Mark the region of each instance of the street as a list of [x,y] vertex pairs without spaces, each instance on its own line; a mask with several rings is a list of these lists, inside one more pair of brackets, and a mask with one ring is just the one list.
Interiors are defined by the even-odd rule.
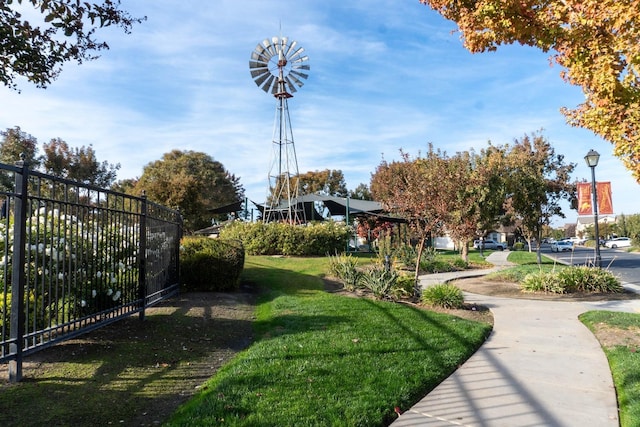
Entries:
[[[630,284],[640,285],[640,253],[633,253],[627,252],[623,249],[611,249],[602,247],[600,251],[602,262],[602,267],[611,271],[623,281]],[[542,253],[546,255],[572,265],[578,265],[593,264],[595,257],[595,248],[589,248],[582,246],[575,246],[573,251],[555,253],[550,251],[550,245],[543,244],[541,249]]]

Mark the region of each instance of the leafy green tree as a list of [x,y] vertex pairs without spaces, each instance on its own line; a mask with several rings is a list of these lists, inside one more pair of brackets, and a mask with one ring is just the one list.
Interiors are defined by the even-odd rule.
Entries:
[[[120,0],[106,0],[102,3],[74,0],[10,0],[0,2],[0,82],[11,88],[16,88],[15,78],[22,76],[39,87],[47,87],[60,73],[62,64],[68,61],[80,62],[97,59],[96,52],[109,48],[107,42],[97,40],[95,35],[98,28],[112,26],[120,27],[128,34],[134,24],[142,22],[145,18],[134,18],[120,8]],[[23,17],[22,13],[31,6],[34,12],[42,15],[42,24],[34,25]]]
[[142,175],[131,192],[138,195],[144,191],[149,199],[167,206],[177,208],[181,211],[184,219],[184,225],[187,232],[192,232],[211,225],[211,215],[207,210],[224,205],[233,203],[244,198],[244,190],[238,178],[226,171],[222,164],[203,152],[173,150],[163,155],[162,159],[150,163],[145,166]]
[[320,171],[310,171],[299,175],[299,183],[302,194],[318,194],[341,197],[346,197],[348,193],[343,173],[341,170],[332,170],[327,169]]
[[[41,160],[38,155],[37,140],[35,137],[22,131],[20,127],[17,126],[13,128],[9,128],[5,131],[0,131],[0,162],[3,163],[13,165],[19,160],[24,159],[29,165],[29,169],[38,169]],[[4,190],[8,190],[13,188],[14,181],[12,177],[5,174],[0,174],[0,187]]]
[[[564,217],[560,204],[561,200],[571,200],[573,186],[570,180],[570,175],[576,164],[566,164],[563,155],[556,154],[554,149],[544,136],[538,133],[531,136],[526,135],[511,146],[505,146],[507,168],[506,185],[507,193],[505,204],[507,215],[512,222],[519,226],[522,232],[530,243],[532,237],[536,237],[537,243],[541,241],[545,226],[549,225],[552,217],[557,216]],[[537,262],[541,263],[540,244],[537,248]]]
[[31,135],[21,130],[21,128],[17,126],[13,128],[9,128],[5,131],[0,131],[1,140],[0,141],[0,162],[7,164],[14,164],[18,161],[24,158],[31,166],[34,169],[38,168],[41,160],[38,155],[37,139]]
[[440,193],[446,199],[448,214],[445,220],[445,227],[451,238],[460,243],[461,257],[468,262],[468,242],[478,235],[483,236],[495,223],[501,211],[504,198],[504,193],[500,178],[503,173],[502,167],[490,157],[497,153],[492,150],[483,150],[480,155],[473,152],[466,152],[458,153],[447,160],[446,168],[442,180],[446,182],[447,193]]
[[59,138],[54,138],[47,144],[43,144],[44,156],[42,165],[45,172],[54,176],[76,181],[105,188],[111,187],[116,178],[120,164],[109,164],[107,161],[99,162],[92,146],[87,147],[73,148],[69,147],[67,143]]
[[640,182],[640,60],[640,8],[637,0],[618,0],[614,1],[592,0],[420,0],[422,4],[427,4],[446,18],[455,21],[458,25],[465,47],[473,53],[496,50],[502,44],[518,43],[538,48],[545,52],[553,51],[552,60],[564,68],[560,74],[565,81],[581,87],[585,96],[585,102],[574,109],[562,108],[570,125],[588,128],[613,144],[615,153]]
[[349,192],[349,197],[353,199],[366,200],[373,200],[373,197],[369,188],[367,184],[363,183],[360,183],[354,190],[350,191]]

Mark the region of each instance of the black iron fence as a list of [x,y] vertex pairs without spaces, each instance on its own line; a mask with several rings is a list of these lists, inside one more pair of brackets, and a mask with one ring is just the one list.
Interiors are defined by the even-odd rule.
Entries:
[[9,381],[21,381],[23,356],[137,313],[144,319],[145,308],[177,293],[179,288],[179,249],[182,219],[178,212],[138,197],[131,196],[29,170],[26,164],[19,162],[16,166],[0,164],[0,338],[0,362],[9,362]]

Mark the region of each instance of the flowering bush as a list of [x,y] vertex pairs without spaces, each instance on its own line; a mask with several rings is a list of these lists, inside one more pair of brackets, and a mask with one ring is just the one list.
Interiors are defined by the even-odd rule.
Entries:
[[[41,206],[27,220],[25,239],[25,267],[27,296],[26,309],[29,314],[28,327],[33,330],[66,322],[132,302],[137,298],[137,266],[139,231],[138,224],[127,225],[123,222],[104,217],[88,208],[79,208],[75,215]],[[8,228],[5,222],[0,222],[0,253],[4,254],[0,260],[0,300],[10,300],[13,245],[14,239],[12,217]],[[5,320],[8,328],[8,316],[0,316],[0,328]]]

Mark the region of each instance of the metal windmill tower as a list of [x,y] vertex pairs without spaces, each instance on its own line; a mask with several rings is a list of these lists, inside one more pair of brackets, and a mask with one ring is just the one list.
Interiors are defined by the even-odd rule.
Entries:
[[305,222],[304,208],[296,203],[299,195],[298,167],[288,106],[288,100],[304,83],[308,76],[306,72],[310,69],[305,51],[296,41],[291,41],[286,37],[273,37],[259,43],[251,55],[249,66],[251,75],[257,86],[277,99],[272,144],[273,149],[269,174],[269,188],[263,216],[263,221],[284,220],[290,223]]

